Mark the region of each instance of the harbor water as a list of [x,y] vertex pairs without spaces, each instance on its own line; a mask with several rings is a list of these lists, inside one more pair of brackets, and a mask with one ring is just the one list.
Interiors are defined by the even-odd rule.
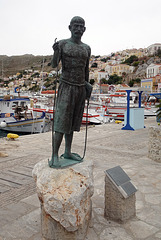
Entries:
[[[7,137],[7,135],[10,132],[2,131],[2,130],[0,130],[0,138]],[[22,136],[22,135],[28,135],[32,133],[17,133],[17,132],[11,132],[11,133],[18,134],[19,136]],[[33,134],[33,133],[32,134]]]
[[0,129],[0,138],[6,137],[7,136],[7,132],[1,131]]

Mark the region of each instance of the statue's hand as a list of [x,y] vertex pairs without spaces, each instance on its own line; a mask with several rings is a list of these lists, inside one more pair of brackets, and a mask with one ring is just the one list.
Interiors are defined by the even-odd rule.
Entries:
[[52,47],[54,51],[59,51],[59,42],[55,42]]

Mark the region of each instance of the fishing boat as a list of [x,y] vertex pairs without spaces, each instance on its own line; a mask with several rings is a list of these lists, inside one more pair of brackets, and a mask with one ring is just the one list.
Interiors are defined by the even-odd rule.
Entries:
[[[110,122],[112,120],[120,120],[124,121],[124,116],[125,112],[127,109],[127,96],[126,91],[119,91],[114,93],[108,94],[92,94],[89,104],[88,111],[88,118],[87,115],[87,108],[86,104],[85,107],[83,115],[82,124],[88,123],[89,124],[98,124]],[[47,115],[49,119],[53,120],[53,97],[52,99],[38,98],[39,97],[32,99],[33,103],[33,106],[32,110],[35,117],[39,117],[44,111],[46,115]],[[142,101],[143,102],[141,107],[145,108],[144,109],[144,117],[153,116],[155,116],[156,109],[154,105],[149,102],[148,103],[144,101],[144,95]],[[135,92],[131,92],[130,101],[130,108],[134,108],[138,107],[138,94]]]
[[30,109],[32,109],[34,117],[40,117],[44,111],[46,115],[50,120],[53,120],[53,98],[49,98],[44,96],[43,97],[39,97],[33,98],[30,99]]
[[[108,116],[105,117],[104,112],[98,112],[94,109],[88,109],[88,114],[87,112],[87,105],[85,105],[85,107],[82,120],[82,124],[86,124],[86,121],[89,124],[99,124],[103,123],[108,122]],[[37,99],[34,100],[34,101],[32,110],[35,117],[41,116],[42,112],[45,112],[46,116],[51,120],[53,120],[53,106],[50,104],[45,104],[39,100]],[[87,116],[88,115],[88,118]]]
[[[98,114],[104,113],[104,117],[115,118],[113,119],[120,120],[124,120],[124,116],[125,112],[127,109],[127,95],[125,91],[120,91],[110,94],[93,94],[90,101],[90,108],[95,110]],[[155,116],[157,108],[156,108],[154,103],[145,101],[143,95],[142,100],[142,102],[141,107],[144,108],[144,117]],[[129,100],[130,108],[134,108],[138,107],[138,94],[135,92],[131,92],[131,95]]]
[[8,95],[1,99],[0,100],[0,129],[6,131],[14,132],[29,133],[40,133],[44,132],[49,131],[51,126],[51,122],[48,116],[46,116],[45,112],[42,112],[40,116],[36,117],[33,114],[33,113],[32,109],[29,109],[30,103],[30,99],[26,97],[27,98],[16,98],[13,96]]
[[88,112],[87,114],[87,108],[85,107],[82,120],[82,124],[86,124],[86,122],[89,124],[97,124],[108,123],[110,120],[109,116],[106,114],[105,109],[101,109],[101,111],[99,111],[95,109],[90,109],[89,107]]

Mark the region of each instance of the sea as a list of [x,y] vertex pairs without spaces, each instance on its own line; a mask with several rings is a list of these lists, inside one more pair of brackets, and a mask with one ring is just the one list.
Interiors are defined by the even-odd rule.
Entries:
[[[0,130],[0,138],[7,137],[7,135],[9,132],[4,131]],[[20,136],[25,135],[29,135],[31,133],[14,133],[17,134]]]
[[6,137],[7,135],[7,133],[3,131],[0,130],[0,138]]

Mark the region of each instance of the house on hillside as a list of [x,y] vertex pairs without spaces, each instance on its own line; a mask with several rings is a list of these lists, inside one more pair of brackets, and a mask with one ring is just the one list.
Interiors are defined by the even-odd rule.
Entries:
[[161,43],[156,43],[154,44],[153,44],[148,47],[147,46],[148,53],[149,55],[153,55],[154,54],[160,49],[161,51]]
[[161,64],[156,64],[152,63],[147,67],[146,72],[146,74],[147,78],[150,78],[155,76],[159,74],[161,74]]
[[108,72],[104,71],[98,71],[98,83],[100,83],[100,80],[103,79],[108,80],[109,79],[109,75]]
[[128,64],[117,64],[119,65],[115,65],[111,66],[111,70],[112,70],[110,75],[118,74],[116,75],[121,76],[122,76],[124,72],[125,73],[128,74],[133,72],[135,68],[135,67],[127,65]]
[[161,92],[161,74],[159,74],[154,77],[153,78],[153,91],[156,92]]
[[105,71],[108,75],[112,75],[112,66],[113,65],[107,64],[105,68]]
[[[125,88],[127,88],[125,89],[129,88],[129,85],[124,83],[120,84],[115,85],[115,90],[119,92],[124,92],[126,91],[122,89]],[[120,89],[121,89],[121,90],[120,91]]]
[[101,93],[105,94],[108,93],[109,89],[109,84],[100,84],[100,93]]
[[145,88],[145,92],[149,92],[148,93],[152,92],[153,86],[153,78],[148,78],[146,79],[142,79],[141,82],[141,87]]
[[92,69],[94,70],[90,70],[89,75],[89,80],[92,79],[94,79],[95,83],[99,82],[98,81],[98,70],[96,69]]

